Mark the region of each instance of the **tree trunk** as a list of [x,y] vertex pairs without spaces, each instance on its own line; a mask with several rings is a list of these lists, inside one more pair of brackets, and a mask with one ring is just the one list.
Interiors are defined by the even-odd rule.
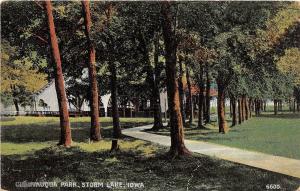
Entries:
[[200,90],[199,94],[198,95],[198,128],[203,128],[203,106],[204,98],[203,91]]
[[245,105],[244,94],[241,98],[241,119],[243,123],[245,119]]
[[203,117],[203,123],[206,123],[205,117],[206,115],[206,107],[205,92],[205,88],[203,85],[203,107],[202,105],[203,115],[202,113]]
[[245,95],[244,97],[245,111],[245,120],[248,120],[249,115],[249,111],[247,98]]
[[205,98],[206,104],[206,112],[205,119],[206,123],[210,123],[211,119],[210,121],[210,85],[211,85],[208,66],[207,64],[206,69],[206,100]]
[[162,128],[163,128],[161,111],[160,100],[160,94],[158,84],[159,86],[159,76],[160,76],[158,68],[159,56],[159,39],[158,34],[155,38],[154,46],[155,44],[154,58],[154,62],[155,66],[154,69],[152,68],[150,58],[147,42],[146,41],[143,33],[141,32],[140,31],[139,36],[141,44],[141,49],[143,54],[144,62],[146,63],[148,84],[149,82],[152,92],[151,91],[152,95],[150,102],[151,107],[153,112],[154,121],[154,125],[151,130],[157,131]]
[[118,140],[121,136],[121,131],[120,126],[119,115],[117,97],[117,75],[115,62],[111,62],[110,64],[111,82],[111,101],[112,109],[113,127],[113,137],[111,151],[115,151],[119,150],[118,141]]
[[189,123],[190,127],[193,121],[193,102],[192,98],[191,85],[190,78],[189,69],[187,65],[186,67],[186,74],[188,89],[188,95],[187,102],[189,117]]
[[261,98],[259,101],[259,113],[260,115],[263,109],[263,104]]
[[56,65],[55,69],[54,67],[56,73],[55,78],[55,85],[56,89],[59,108],[61,133],[60,140],[58,144],[59,145],[70,146],[72,141],[71,136],[71,131],[69,119],[69,114],[65,89],[64,81],[61,62],[60,53],[57,39],[56,35],[54,22],[52,12],[52,6],[50,1],[45,1],[45,6],[47,13],[47,17],[50,36],[51,46],[53,59]]
[[249,98],[248,103],[248,108],[249,118],[253,117],[252,116],[252,98]]
[[160,93],[159,89],[160,73],[158,68],[159,60],[159,38],[158,33],[155,39],[155,43],[154,62],[155,67],[154,65],[153,79],[152,90],[154,109],[154,125],[152,129],[157,131],[158,130],[162,128],[163,128],[162,117],[161,108]]
[[162,24],[165,49],[166,69],[167,83],[168,103],[170,115],[170,124],[171,126],[170,130],[171,142],[170,152],[169,152],[171,156],[186,155],[190,155],[190,153],[185,146],[184,141],[184,134],[182,118],[180,108],[178,86],[176,78],[176,51],[177,49],[176,40],[172,25],[174,23],[173,18],[171,7],[171,3],[166,1],[161,2],[161,11],[163,16],[163,20]]
[[198,84],[199,88],[198,103],[198,128],[204,128],[203,123],[204,114],[203,116],[204,107],[204,94],[205,88],[204,90],[203,74],[203,67],[201,66],[199,74]]
[[96,61],[95,48],[93,43],[90,37],[90,32],[92,23],[90,10],[89,1],[82,1],[82,6],[83,14],[85,25],[85,34],[88,42],[89,50],[89,62],[88,66],[89,72],[90,88],[90,92],[91,98],[90,96],[91,120],[90,139],[94,141],[99,141],[101,138],[100,128],[99,117],[99,106],[98,93],[98,89],[96,71]]
[[238,98],[238,123],[241,124],[242,120],[241,109],[242,111],[241,107],[242,109],[241,102],[241,98]]
[[230,99],[229,102],[229,111],[230,109],[229,114],[231,119],[233,115],[233,114],[232,111],[233,113],[232,109],[233,110],[232,106],[233,107],[232,99]]
[[224,105],[225,101],[225,88],[222,83],[221,84],[219,80],[218,83],[218,89],[217,106],[218,118],[219,128],[219,132],[222,133],[227,133],[229,129],[228,129],[226,120],[225,115],[225,109]]
[[278,106],[277,101],[277,99],[274,99],[274,115],[277,115],[278,111],[278,107],[276,106]]
[[178,86],[180,101],[180,105],[181,113],[183,124],[185,124],[186,115],[185,114],[184,100],[184,96],[183,81],[183,69],[182,64],[183,60],[181,56],[179,56],[179,73],[178,82]]
[[235,126],[237,123],[237,116],[236,113],[237,115],[236,108],[236,102],[235,98],[233,98],[231,99],[232,105],[232,126]]
[[19,109],[18,100],[14,98],[13,100],[14,106],[15,104],[16,114],[14,115],[19,116]]
[[[125,119],[126,115],[126,104],[127,106],[126,100],[124,100],[123,104],[122,107],[123,105],[122,110],[122,117],[124,117]],[[150,114],[149,113],[149,115],[150,115]]]

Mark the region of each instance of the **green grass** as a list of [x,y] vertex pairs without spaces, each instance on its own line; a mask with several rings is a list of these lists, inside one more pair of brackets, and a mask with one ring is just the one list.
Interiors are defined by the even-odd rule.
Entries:
[[[181,190],[186,190],[188,186],[190,190],[265,190],[266,184],[274,183],[280,185],[283,190],[295,190],[299,185],[299,179],[226,161],[197,154],[195,154],[191,157],[184,157],[172,159],[166,155],[168,148],[147,142],[126,137],[119,141],[121,151],[113,153],[109,152],[111,145],[111,119],[101,119],[103,141],[91,143],[87,140],[89,133],[89,118],[72,118],[72,126],[73,146],[69,148],[60,147],[56,146],[59,134],[59,126],[57,118],[41,118],[17,117],[15,121],[9,121],[2,122],[1,147],[1,175],[2,183],[1,187],[8,190],[20,190],[15,187],[15,182],[21,182],[54,181],[58,183],[64,181],[89,182],[107,182],[113,180],[115,181],[143,183],[145,188],[136,190],[162,190],[166,191]],[[122,127],[127,128],[134,126],[151,123],[153,119],[121,119],[121,123]],[[50,189],[53,190],[83,190],[78,188],[74,189],[60,188]],[[32,188],[29,190],[42,190],[39,188]],[[131,189],[120,189],[123,190],[133,190]],[[91,188],[86,190],[96,190]],[[108,190],[104,188],[99,190]]]
[[[31,124],[48,123],[58,123],[59,121],[59,117],[35,117],[25,116],[27,117],[21,116],[16,116],[18,117],[8,118],[3,118],[0,122],[1,126],[10,126],[27,125]],[[120,122],[127,123],[137,123],[141,122],[146,123],[144,122],[149,123],[153,122],[153,118],[120,118]],[[90,122],[90,117],[71,117],[70,120],[71,123],[86,123]],[[100,122],[103,123],[110,123],[112,122],[112,118],[108,117],[101,117]]]
[[[257,151],[270,154],[292,158],[300,159],[300,114],[282,113],[276,116],[270,113],[264,113],[259,117],[254,117],[243,123],[229,129],[231,130],[226,134],[220,134],[217,127],[213,125],[206,126],[206,129],[198,129],[195,123],[192,128],[185,128],[185,138],[188,139],[204,141],[225,145],[250,150]],[[168,129],[158,132],[158,134],[169,135]],[[228,125],[232,124],[228,121]]]
[[[1,155],[19,154],[23,154],[27,152],[31,152],[54,145],[58,142],[60,133],[59,122],[59,117],[21,117],[21,116],[14,119],[7,119],[1,122]],[[74,144],[79,143],[89,143],[90,118],[86,117],[80,117],[78,118],[71,118],[72,138]],[[128,128],[134,126],[138,126],[154,122],[152,118],[120,118],[121,128]],[[109,139],[112,134],[112,122],[111,118],[101,118],[101,122],[102,136],[105,139]]]

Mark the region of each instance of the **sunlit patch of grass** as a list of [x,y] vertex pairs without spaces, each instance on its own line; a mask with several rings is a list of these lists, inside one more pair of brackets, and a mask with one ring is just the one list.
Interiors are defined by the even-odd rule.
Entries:
[[[46,148],[56,146],[56,142],[52,141],[47,141],[49,142],[45,142],[19,143],[13,143],[9,142],[1,143],[1,155],[14,155],[31,154],[35,152],[36,151]],[[126,139],[124,140],[119,140],[118,144],[119,144],[121,150],[127,151],[131,150],[135,150],[140,152],[141,154],[146,155],[150,155],[156,152],[156,147],[144,141],[140,140],[132,140]],[[90,142],[92,143],[84,142],[74,142],[72,143],[72,147],[78,147],[86,152],[98,152],[109,151],[111,148],[111,140],[109,139],[105,139],[98,142]]]
[[[59,117],[41,117],[23,116],[16,116],[18,117],[13,117],[8,120],[1,120],[0,122],[1,126],[13,126],[30,124],[47,123],[58,123],[59,121]],[[120,118],[120,122],[123,123],[140,123],[145,122],[149,123],[153,122],[153,118]],[[82,122],[90,122],[90,117],[70,117],[70,121],[71,123]],[[101,117],[100,120],[101,123],[105,123],[112,122],[112,118],[110,117]]]
[[[141,140],[131,139],[126,139],[124,140],[119,140],[118,142],[119,146],[122,151],[127,151],[134,150],[139,152],[143,155],[150,155],[156,152],[157,150],[158,149],[154,146],[146,142]],[[75,143],[72,145],[77,146],[78,146],[83,150],[87,152],[94,152],[109,151],[111,148],[111,140],[105,139],[98,142],[88,143]]]

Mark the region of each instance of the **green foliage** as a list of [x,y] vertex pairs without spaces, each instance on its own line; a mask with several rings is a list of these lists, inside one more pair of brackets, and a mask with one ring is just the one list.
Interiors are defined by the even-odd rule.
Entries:
[[256,46],[260,46],[257,48],[265,50],[272,48],[275,44],[279,42],[280,38],[282,38],[282,36],[286,34],[287,30],[298,22],[300,15],[300,7],[299,3],[295,2],[291,3],[289,3],[284,6],[271,18],[266,22],[265,27],[264,29],[258,29],[257,32],[258,39],[254,39],[256,40]]
[[30,104],[32,98],[31,96],[37,91],[43,87],[46,83],[46,75],[40,72],[35,68],[34,61],[38,60],[33,53],[34,58],[21,56],[18,51],[18,47],[13,47],[6,41],[2,41],[1,50],[1,99],[7,106],[12,100],[16,103],[20,102],[19,103],[24,106]]
[[277,63],[277,66],[278,68],[281,72],[290,76],[294,79],[294,84],[296,85],[300,85],[300,52],[299,48],[289,48],[291,49],[286,49],[285,52],[284,56],[280,57]]
[[[299,3],[292,2],[177,2],[172,4],[172,9],[176,18],[176,27],[174,31],[177,37],[178,55],[184,58],[193,79],[197,80],[201,66],[209,69],[209,74],[213,77],[212,81],[219,80],[227,87],[227,95],[236,96],[243,94],[255,98],[287,98],[291,96],[294,88],[290,83],[299,84],[297,62],[299,56],[297,35],[299,31]],[[160,89],[165,88],[164,57],[164,52],[162,47],[160,2],[91,2],[91,11],[93,23],[92,30],[92,39],[96,48],[97,69],[100,94],[110,93],[110,65],[117,66],[118,92],[124,99],[118,101],[123,102],[138,97],[145,99],[151,98],[151,81],[153,81],[154,40],[158,35],[159,43],[159,67]],[[48,80],[53,79],[54,73],[49,54],[50,50],[48,45],[47,26],[45,19],[45,14],[40,14],[43,10],[34,2],[3,2],[1,8],[2,31],[1,36],[4,48],[7,53],[1,55],[4,63],[11,57],[18,57],[14,67],[25,66],[24,70],[28,70],[32,73],[46,73]],[[61,52],[62,64],[66,82],[68,99],[74,105],[79,108],[81,103],[89,98],[89,85],[87,71],[88,45],[85,37],[81,6],[80,2],[53,2],[54,18]],[[25,99],[29,94],[23,93],[35,85],[31,79],[40,77],[33,75],[23,81],[22,88],[17,93],[23,92],[21,100],[25,103]],[[2,92],[2,101],[8,103],[12,101],[11,97],[7,97],[10,92]],[[1,70],[15,72],[14,76],[19,75],[19,70],[11,69],[3,65]],[[111,19],[107,17],[107,8],[110,3],[113,7]],[[9,83],[3,83],[1,89],[9,89]],[[286,72],[293,67],[293,72]],[[41,87],[37,85],[34,91]],[[16,54],[14,49],[18,49]]]

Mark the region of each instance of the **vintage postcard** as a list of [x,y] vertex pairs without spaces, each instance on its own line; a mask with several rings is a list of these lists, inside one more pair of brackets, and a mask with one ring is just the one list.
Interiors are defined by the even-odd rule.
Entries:
[[271,190],[300,191],[300,1],[75,1],[46,1],[1,1],[1,123],[1,191],[38,190],[76,190],[199,191],[258,191]]

